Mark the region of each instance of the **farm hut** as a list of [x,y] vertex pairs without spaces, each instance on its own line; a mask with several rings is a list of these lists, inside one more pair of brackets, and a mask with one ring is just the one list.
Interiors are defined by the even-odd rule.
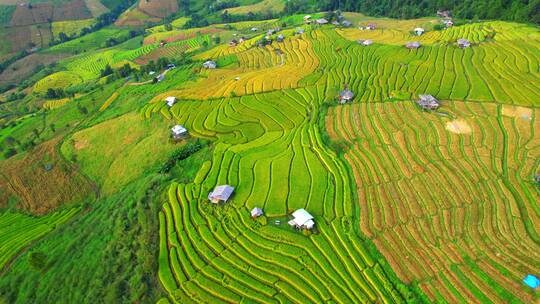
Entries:
[[281,34],[277,36],[276,41],[279,42],[283,42],[284,38],[284,35]]
[[312,229],[316,223],[313,221],[314,217],[305,210],[303,209],[298,209],[292,214],[293,218],[293,219],[288,222],[289,224],[290,225],[300,229],[304,228],[305,229]]
[[241,43],[245,42],[247,40],[246,37],[242,36],[243,37],[240,37],[238,42]]
[[458,47],[464,49],[462,48],[467,48],[471,46],[471,44],[469,40],[465,39],[461,39],[463,38],[457,40],[457,45]]
[[207,69],[215,69],[217,66],[216,62],[212,61],[213,60],[209,60],[203,63],[203,67]]
[[319,18],[321,19],[317,19],[316,22],[317,25],[321,25],[328,24],[328,20],[324,18]]
[[534,176],[534,180],[539,186],[540,184],[540,174],[536,174],[535,178]]
[[332,24],[336,26],[339,26],[341,24],[337,21],[338,20],[332,22]]
[[350,21],[346,20],[345,20],[340,24],[345,27],[349,27],[353,25],[352,24]]
[[300,35],[304,33],[306,31],[302,28],[297,28],[295,32],[295,34],[299,34]]
[[531,288],[536,290],[537,289],[540,287],[540,279],[537,277],[531,274],[528,274],[523,280],[524,283]]
[[313,16],[309,15],[307,15],[303,17],[303,19],[304,23],[309,24],[311,23],[311,17]]
[[177,100],[176,101],[176,97],[170,96],[168,97],[166,97],[165,102],[166,100],[166,104],[170,107],[171,107],[175,104]]
[[444,21],[443,19],[443,24],[444,24],[446,28],[452,27],[454,24],[452,20],[450,19],[445,19]]
[[354,93],[348,89],[347,84],[344,89],[339,94],[339,103],[343,104],[347,102],[352,100],[354,97]]
[[258,31],[258,28],[254,27],[253,26],[250,30],[253,32]]
[[417,49],[421,46],[420,42],[414,41],[416,42],[410,42],[405,45],[406,48],[411,49]]
[[416,102],[422,109],[427,110],[435,110],[440,106],[440,102],[435,98],[431,95],[427,94],[421,94]]
[[368,46],[374,43],[373,42],[373,41],[369,39],[365,40],[358,40],[358,43],[363,46]]
[[153,71],[151,71],[148,73],[150,76],[155,74],[157,72]]
[[188,135],[187,129],[181,125],[175,125],[171,130],[172,135],[173,139],[178,140],[184,138]]
[[257,207],[256,207],[251,210],[251,216],[252,218],[256,218],[263,215],[264,214],[262,209]]
[[229,199],[232,194],[234,190],[234,187],[227,185],[219,185],[221,186],[216,186],[213,191],[209,193],[208,198],[212,203],[217,204],[221,201],[225,202]]
[[437,16],[443,18],[450,18],[451,16],[451,12],[448,10],[437,10]]
[[166,42],[164,41],[160,41],[160,42],[159,46],[162,47],[166,45]]
[[162,82],[160,81],[164,80],[165,77],[164,74],[159,74],[156,78],[155,76],[155,80],[158,82]]
[[168,70],[176,68],[175,64],[168,64],[166,67],[167,71]]
[[418,27],[414,29],[414,33],[418,36],[420,36],[426,31],[422,28]]
[[233,47],[237,45],[238,45],[238,41],[235,39],[234,39],[229,42],[229,46]]
[[376,28],[376,24],[374,23],[369,23],[366,27],[366,29],[371,30],[375,30]]

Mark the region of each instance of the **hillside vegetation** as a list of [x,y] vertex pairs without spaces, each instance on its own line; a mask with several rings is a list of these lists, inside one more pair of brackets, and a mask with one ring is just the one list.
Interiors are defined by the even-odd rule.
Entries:
[[[265,13],[229,13],[232,4],[187,1],[178,3],[178,11],[190,12],[144,30],[110,25],[39,51],[39,55],[58,56],[56,64],[41,68],[3,96],[0,105],[0,194],[0,226],[5,232],[0,238],[0,303],[85,303],[98,301],[117,303],[536,303],[540,294],[522,283],[525,274],[539,274],[540,185],[533,179],[540,173],[539,125],[540,85],[540,30],[536,25],[494,20],[477,22],[457,20],[453,27],[445,28],[437,17],[400,20],[351,12],[342,14],[352,25],[304,23],[305,13],[261,20]],[[288,223],[293,212],[301,207],[314,216],[314,229],[293,229]],[[233,185],[234,195],[225,203],[212,204],[207,197],[216,185]],[[415,102],[421,94],[431,94],[441,102],[438,110],[422,110]],[[182,124],[190,135],[175,140],[170,128]],[[345,87],[355,94],[351,103],[341,104],[337,100]],[[336,12],[311,14],[313,18],[340,19]],[[242,8],[254,9],[268,3],[246,0]],[[265,213],[255,219],[249,212],[257,206]],[[304,1],[313,8],[334,3]],[[467,39],[472,45],[460,48],[457,39]],[[414,40],[421,44],[416,50],[404,46]],[[417,26],[426,29],[420,37],[413,32]],[[174,105],[166,105],[166,97],[176,97]],[[208,11],[220,13],[195,18]],[[285,10],[298,2],[288,1]],[[377,29],[365,29],[372,22]]]

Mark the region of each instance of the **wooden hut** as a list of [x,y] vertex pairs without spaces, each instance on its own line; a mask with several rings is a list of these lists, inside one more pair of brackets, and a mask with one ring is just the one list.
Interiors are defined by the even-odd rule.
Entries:
[[464,49],[462,48],[467,48],[471,46],[471,45],[470,41],[466,39],[461,38],[457,40],[457,43],[456,41],[458,47]]
[[188,133],[186,128],[181,125],[175,125],[171,130],[171,134],[174,140],[179,140],[188,136]]
[[209,193],[208,198],[212,203],[217,204],[221,202],[222,201],[226,203],[234,191],[234,187],[227,185],[219,185],[221,186],[216,186],[213,191]]
[[340,91],[338,99],[339,99],[339,103],[343,104],[350,101],[354,98],[354,93],[350,90],[349,90],[347,85],[345,85],[344,90]]
[[411,49],[417,49],[421,46],[420,42],[416,41],[412,42],[408,42],[405,46],[406,48]]
[[293,218],[293,219],[288,222],[289,224],[290,225],[299,229],[309,229],[309,230],[313,228],[315,224],[314,220],[313,222],[314,217],[305,210],[303,209],[298,209],[292,214]]
[[426,94],[421,94],[416,102],[423,110],[435,110],[440,106],[440,102],[434,97],[432,95]]
[[264,214],[262,209],[258,207],[256,207],[251,210],[251,216],[252,218],[256,218],[263,215]]

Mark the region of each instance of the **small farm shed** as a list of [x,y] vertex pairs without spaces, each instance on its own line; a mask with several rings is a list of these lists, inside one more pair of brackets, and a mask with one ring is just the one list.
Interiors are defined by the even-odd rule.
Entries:
[[251,210],[251,216],[252,218],[256,218],[263,215],[264,214],[262,209],[258,207],[256,207]]
[[345,20],[340,24],[345,27],[349,27],[353,25],[352,24],[350,21],[346,20]]
[[233,47],[234,46],[238,45],[238,41],[235,39],[234,39],[229,42],[229,46]]
[[203,67],[209,69],[215,69],[217,66],[216,62],[212,61],[213,60],[209,60],[203,63]]
[[369,39],[365,40],[358,40],[358,43],[364,46],[368,46],[374,43],[373,42],[373,41]]
[[534,181],[538,184],[540,185],[540,174],[536,174],[535,178],[534,176]]
[[533,289],[538,289],[540,286],[540,279],[537,277],[531,274],[528,274],[523,280],[524,283],[528,286]]
[[324,18],[321,18],[316,20],[316,24],[321,25],[328,24],[328,20]]
[[345,102],[351,101],[354,97],[354,93],[345,86],[344,90],[340,91],[339,96],[339,102],[342,104],[347,103]]
[[302,28],[297,28],[295,33],[298,34],[302,34],[306,31]]
[[293,219],[288,222],[288,224],[295,227],[301,229],[303,228],[308,229],[312,229],[316,223],[313,221],[314,217],[305,210],[303,209],[298,209],[292,214],[293,218]]
[[466,48],[471,46],[471,45],[470,41],[466,39],[461,38],[457,40],[457,44],[459,48]]
[[164,80],[165,77],[164,74],[160,74],[156,77],[155,78],[157,82],[162,82],[160,81]]
[[253,26],[250,30],[254,32],[259,30],[257,29],[259,28],[254,27]]
[[303,21],[306,23],[311,23],[311,17],[313,16],[309,15],[305,15],[303,18]]
[[414,29],[414,33],[418,36],[422,35],[425,31],[423,28],[418,27]]
[[171,130],[173,138],[176,139],[180,139],[186,137],[188,133],[186,128],[181,125],[175,125]]
[[420,42],[416,41],[414,42],[410,42],[405,45],[406,48],[411,49],[417,49],[421,46]]
[[448,10],[438,10],[437,12],[437,16],[444,18],[450,18],[451,16],[451,12]]
[[175,104],[177,100],[176,101],[176,97],[170,96],[168,97],[166,97],[165,102],[166,100],[166,104],[170,107],[171,107]]
[[276,41],[279,42],[283,42],[284,38],[284,35],[281,34],[277,36]]
[[454,24],[452,20],[450,19],[445,19],[444,21],[443,19],[443,24],[448,28],[453,26]]
[[374,23],[369,23],[366,27],[366,29],[371,30],[375,30],[376,28],[376,24]]
[[427,110],[433,110],[437,109],[440,105],[440,102],[435,98],[431,95],[427,94],[421,94],[416,102],[422,109]]
[[209,193],[208,198],[211,202],[217,204],[221,201],[225,202],[229,199],[232,194],[234,190],[234,187],[227,185],[220,185],[215,187],[213,191]]

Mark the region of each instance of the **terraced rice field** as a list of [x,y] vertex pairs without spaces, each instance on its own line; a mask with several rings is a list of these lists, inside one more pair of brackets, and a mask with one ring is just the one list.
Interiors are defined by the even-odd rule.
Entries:
[[0,270],[22,249],[27,246],[33,241],[49,232],[69,219],[78,212],[78,209],[74,208],[68,210],[52,213],[46,216],[38,217],[33,217],[19,213],[3,212],[0,216]]
[[[471,24],[422,36],[424,47],[412,52],[401,45],[411,37],[408,27],[412,21],[390,30],[390,20],[383,31],[373,31],[375,44],[365,48],[352,41],[369,32],[353,29],[345,30],[315,26],[299,37],[288,34],[284,42],[262,48],[254,47],[251,40],[236,47],[218,46],[195,57],[200,60],[236,57],[238,63],[213,70],[201,70],[198,81],[179,84],[177,89],[159,94],[141,111],[146,119],[156,114],[187,127],[192,136],[214,140],[213,160],[203,165],[193,183],[170,185],[169,198],[160,214],[160,279],[172,299],[178,302],[278,302],[402,302],[412,294],[394,278],[394,270],[401,281],[419,286],[431,301],[466,302],[534,302],[539,298],[520,284],[525,273],[538,273],[540,196],[531,179],[536,172],[540,156],[538,111],[540,35],[535,27],[497,22]],[[333,102],[345,83],[356,93],[355,104],[330,108],[325,125],[330,138],[346,151],[339,158],[323,144],[317,121],[323,102]],[[318,232],[307,237],[272,221],[302,207],[315,215]],[[216,183],[236,186],[234,199],[223,206],[211,206],[205,197]],[[421,112],[410,99],[427,92],[444,101],[440,114]],[[248,211],[255,206],[263,208],[268,219],[252,221]],[[463,37],[473,40],[473,47],[463,50],[453,46],[454,40]],[[170,95],[185,99],[169,109],[162,100]],[[363,236],[369,238],[385,258],[379,259]]]
[[[430,39],[432,45],[426,45],[417,50],[409,50],[403,47],[401,38],[396,38],[398,42],[381,34],[380,41],[373,37],[374,45],[367,47],[361,46],[355,42],[343,40],[336,30],[321,30],[311,32],[313,47],[320,58],[319,75],[314,74],[310,80],[313,84],[327,83],[330,88],[348,83],[361,101],[378,101],[402,95],[407,100],[418,94],[429,93],[441,99],[484,101],[521,105],[534,105],[540,98],[540,92],[538,84],[540,77],[538,70],[540,54],[540,32],[535,27],[499,22],[466,25],[443,31],[433,33],[431,38],[427,33],[425,39]],[[462,50],[449,43],[459,37],[468,37],[476,41],[484,41],[478,45]],[[491,28],[497,33],[493,39],[486,41],[483,36],[487,28]],[[371,38],[367,35],[378,35],[369,31],[350,29],[359,34],[355,37]]]
[[331,108],[326,123],[330,136],[348,147],[345,157],[354,172],[360,206],[362,232],[372,239],[402,280],[419,282],[421,287],[430,298],[442,297],[450,302],[502,302],[520,301],[531,304],[535,298],[519,283],[524,273],[537,273],[540,248],[538,232],[540,195],[532,181],[540,154],[540,138],[536,132],[540,126],[537,109],[517,108],[523,115],[514,115],[516,108],[492,103],[447,102],[442,110],[458,118],[469,127],[467,132],[457,133],[447,124],[455,119],[420,111],[412,102],[388,102],[384,103],[364,103]]
[[[192,184],[172,184],[169,189],[169,199],[160,213],[160,252],[159,277],[171,297],[180,303],[202,302],[223,303],[253,302],[274,303],[281,302],[320,303],[332,300],[342,303],[362,303],[372,301],[403,302],[408,293],[400,292],[385,269],[384,261],[376,259],[357,233],[354,224],[355,205],[351,199],[351,186],[345,168],[321,142],[315,115],[321,103],[322,90],[315,88],[292,90],[207,101],[189,101],[177,103],[171,110],[158,103],[147,105],[143,112],[145,117],[160,113],[186,126],[193,136],[214,139],[215,147],[212,161],[203,165]],[[296,208],[305,208],[315,215],[319,233],[307,237],[289,227],[272,224],[264,225],[250,218],[249,210],[256,206],[263,208],[267,216],[283,216]],[[228,183],[236,187],[235,197],[224,206],[211,206],[205,196],[217,184]]]
[[63,72],[58,72],[50,75],[42,79],[35,84],[33,91],[42,94],[46,93],[49,88],[57,89],[59,88],[64,89],[72,85],[80,84],[83,80],[79,76],[79,75],[75,73],[62,71]]

